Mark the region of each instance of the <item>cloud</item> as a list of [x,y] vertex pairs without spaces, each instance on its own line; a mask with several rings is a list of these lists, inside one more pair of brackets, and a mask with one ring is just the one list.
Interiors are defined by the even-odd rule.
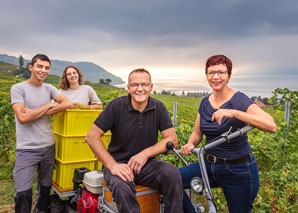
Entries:
[[[131,0],[127,1],[119,0],[110,1],[78,0],[64,0],[40,1],[34,0],[20,1],[3,0],[1,4],[0,11],[1,16],[0,23],[1,30],[0,39],[0,53],[5,53],[17,56],[21,54],[28,59],[38,52],[47,54],[54,59],[74,61],[91,61],[125,79],[130,70],[137,67],[145,67],[152,70],[153,74],[158,73],[156,80],[164,78],[167,74],[167,70],[174,70],[172,74],[187,81],[195,78],[203,79],[205,78],[196,74],[204,69],[205,59],[214,54],[224,54],[230,57],[234,64],[234,73],[240,76],[254,75],[255,77],[269,73],[278,75],[280,71],[292,75],[296,74],[298,51],[295,46],[298,42],[298,2],[294,0],[283,1],[275,0],[253,0],[247,1],[243,0],[205,1],[190,0],[186,1],[176,0]],[[192,72],[182,76],[178,73],[188,70]],[[170,86],[170,81],[164,83]]]

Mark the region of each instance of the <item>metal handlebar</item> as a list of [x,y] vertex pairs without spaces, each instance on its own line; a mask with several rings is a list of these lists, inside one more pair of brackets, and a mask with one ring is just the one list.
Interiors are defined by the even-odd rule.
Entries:
[[178,156],[183,162],[186,166],[188,166],[191,164],[185,160],[174,147],[174,145],[170,140],[166,145],[167,149],[169,149],[175,152]]
[[[201,172],[204,183],[206,184],[205,195],[207,197],[209,209],[209,213],[213,212],[217,212],[216,209],[214,202],[213,203],[213,198],[207,174],[206,165],[205,166],[203,151],[210,149],[218,145],[231,140],[232,139],[242,135],[251,130],[255,127],[248,125],[230,134],[229,133],[229,132],[222,134],[220,138],[205,145],[199,148],[195,149],[191,152],[197,154],[199,159],[200,167]],[[172,154],[176,153],[186,166],[190,165],[190,163],[185,160],[180,154],[180,150],[176,150],[173,143],[169,141],[166,145],[167,149],[174,151],[174,153],[169,152],[166,154]]]
[[[193,154],[197,154],[198,156],[200,149],[202,149],[207,150],[227,141],[229,141],[232,139],[244,134],[254,128],[253,126],[248,125],[230,134],[227,134],[225,133],[221,135],[222,137],[208,144],[206,144],[202,147],[198,148],[195,148],[192,152]],[[170,141],[166,143],[166,148],[171,151],[166,152],[165,154],[177,154],[182,161],[183,161],[186,166],[187,166],[191,163],[188,162],[180,155],[181,151],[174,148],[174,144]],[[172,151],[174,152],[171,152]]]

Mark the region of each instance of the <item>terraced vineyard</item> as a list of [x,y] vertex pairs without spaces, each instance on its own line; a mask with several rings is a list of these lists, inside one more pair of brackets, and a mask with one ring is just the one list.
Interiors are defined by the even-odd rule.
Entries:
[[194,124],[195,122],[201,100],[201,98],[197,98],[187,97],[178,96],[162,95],[157,94],[151,96],[163,102],[168,110],[171,117],[173,116],[173,111],[174,101],[177,101],[177,123],[185,123]]
[[[298,208],[298,145],[297,141],[298,135],[298,92],[285,89],[275,89],[274,95],[282,97],[284,101],[291,101],[290,124],[284,122],[284,105],[278,104],[274,105],[274,107],[267,111],[273,116],[278,127],[278,131],[274,134],[264,133],[255,129],[248,134],[250,143],[254,154],[258,162],[260,174],[260,189],[255,203],[253,212],[297,212]],[[12,181],[12,174],[15,156],[15,130],[14,115],[10,103],[10,87],[15,83],[23,81],[25,79],[16,78],[11,75],[0,73],[0,155],[0,180],[4,180],[5,185],[10,187],[2,187],[0,191],[0,207],[8,206],[8,213],[13,207],[13,199],[14,191]],[[166,106],[169,112],[170,116],[173,116],[173,107],[174,101],[177,101],[177,117],[178,125],[176,130],[180,145],[186,144],[196,118],[197,112],[201,99],[195,98],[176,96],[152,94],[153,97],[162,101]],[[115,97],[126,95],[127,91],[120,90],[107,85],[91,84],[102,101],[104,106]],[[221,189],[213,189],[216,204],[219,212],[227,212],[227,206]],[[167,156],[162,158],[173,163],[178,167],[183,165],[175,156]],[[192,162],[198,160],[193,156],[187,156],[187,160]],[[285,134],[288,127],[288,135]],[[53,84],[57,87],[59,85]]]

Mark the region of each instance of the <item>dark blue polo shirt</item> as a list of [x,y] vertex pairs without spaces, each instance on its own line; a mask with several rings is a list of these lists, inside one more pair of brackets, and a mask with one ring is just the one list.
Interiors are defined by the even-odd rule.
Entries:
[[126,163],[132,156],[153,145],[158,141],[158,131],[163,131],[173,127],[172,123],[167,110],[163,103],[156,99],[149,97],[148,103],[144,111],[140,112],[132,107],[131,102],[131,96],[129,95],[114,99],[110,102],[99,116],[94,123],[96,125],[105,132],[111,130],[112,134],[111,141],[108,147],[109,153],[113,156],[116,161]]

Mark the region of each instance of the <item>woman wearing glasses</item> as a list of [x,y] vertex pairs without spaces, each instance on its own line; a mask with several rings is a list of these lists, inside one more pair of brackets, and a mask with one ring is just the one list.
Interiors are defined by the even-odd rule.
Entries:
[[[261,109],[249,98],[244,94],[229,87],[228,83],[231,77],[232,71],[232,63],[230,59],[223,55],[214,55],[207,60],[205,70],[207,80],[213,92],[209,97],[205,97],[202,101],[199,108],[194,129],[189,139],[187,144],[181,147],[182,154],[187,155],[192,154],[192,150],[199,144],[204,133],[206,136],[206,143],[210,142],[231,128],[231,132],[235,132],[237,129],[249,124],[263,131],[272,132],[276,132],[276,126],[272,117]],[[209,180],[211,187],[221,187],[225,195],[228,204],[229,212],[251,212],[252,207],[259,188],[259,175],[256,160],[251,152],[251,148],[248,142],[247,133],[242,136],[234,139],[227,143],[221,144],[205,152],[205,159]],[[198,161],[187,167],[180,168],[183,184],[185,189],[190,188],[190,182],[192,178],[196,176],[201,177],[200,167]],[[196,212],[185,192],[183,206],[185,212]]]
[[65,95],[68,99],[74,103],[77,103],[85,106],[89,106],[89,108],[94,109],[102,109],[102,103],[93,89],[93,88],[88,85],[83,85],[83,76],[79,69],[74,66],[67,66],[64,70],[64,71],[60,80],[60,89],[61,93]]

